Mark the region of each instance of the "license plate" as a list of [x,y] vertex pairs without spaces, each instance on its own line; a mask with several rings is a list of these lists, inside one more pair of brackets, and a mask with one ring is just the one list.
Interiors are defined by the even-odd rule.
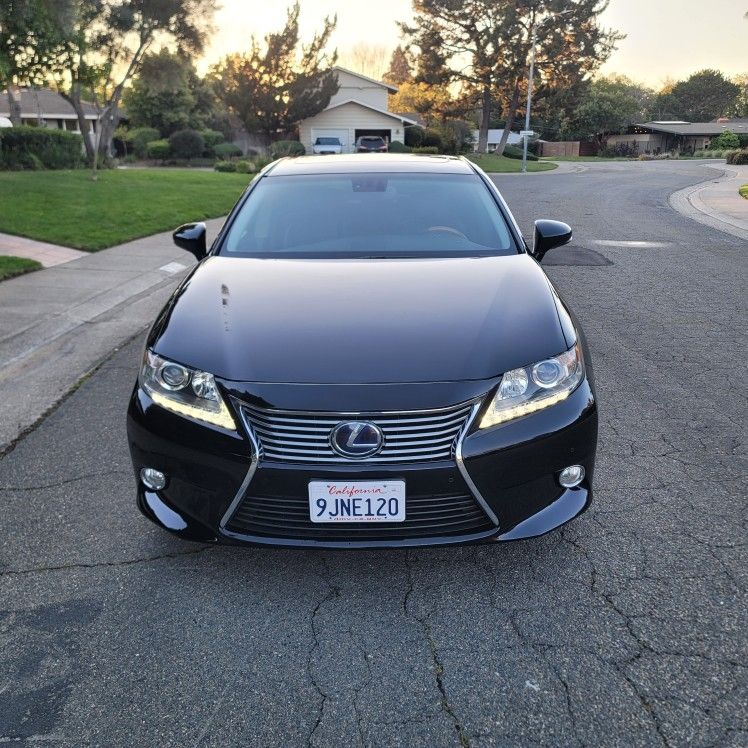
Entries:
[[341,481],[337,482],[313,481],[309,482],[309,508],[311,521],[315,523],[356,522],[403,522],[405,518],[405,482],[400,480],[392,481]]

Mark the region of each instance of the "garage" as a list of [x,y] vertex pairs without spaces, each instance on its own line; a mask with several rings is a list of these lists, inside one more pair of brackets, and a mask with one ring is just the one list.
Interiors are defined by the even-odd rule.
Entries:
[[350,145],[348,141],[349,137],[349,129],[318,128],[311,128],[311,141],[312,145],[315,143],[317,138],[324,137],[331,137],[339,139],[343,147],[343,153],[349,149],[346,147]]

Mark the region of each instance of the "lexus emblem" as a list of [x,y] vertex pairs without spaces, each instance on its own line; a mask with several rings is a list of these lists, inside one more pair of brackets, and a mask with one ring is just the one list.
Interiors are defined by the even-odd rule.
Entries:
[[380,428],[372,422],[352,421],[338,424],[332,431],[330,435],[330,444],[333,450],[340,455],[347,458],[363,458],[372,456],[380,451],[384,443],[384,436]]

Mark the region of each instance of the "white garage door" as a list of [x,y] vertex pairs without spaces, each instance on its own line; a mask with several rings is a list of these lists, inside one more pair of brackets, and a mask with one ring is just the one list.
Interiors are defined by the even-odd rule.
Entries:
[[349,130],[345,129],[319,128],[311,128],[311,135],[312,143],[313,145],[318,137],[335,137],[339,139],[344,149],[344,151],[349,144],[348,139]]

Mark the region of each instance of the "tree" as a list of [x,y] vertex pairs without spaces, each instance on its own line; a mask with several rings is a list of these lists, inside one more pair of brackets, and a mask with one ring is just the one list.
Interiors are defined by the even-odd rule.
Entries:
[[651,90],[635,83],[623,76],[613,76],[598,78],[590,84],[582,100],[575,109],[569,121],[563,124],[564,135],[572,139],[595,139],[600,146],[608,134],[623,132],[629,125],[646,120],[651,100],[654,94]]
[[[58,59],[58,89],[76,111],[88,158],[94,169],[99,157],[107,155],[119,118],[119,106],[126,85],[138,71],[150,47],[155,40],[172,41],[181,50],[195,54],[202,49],[216,5],[216,0],[71,0],[73,8],[63,30],[68,44]],[[91,99],[99,111],[98,150],[92,141],[88,122],[84,116],[83,101],[84,94]]]
[[214,84],[217,95],[227,108],[241,120],[248,132],[260,134],[267,143],[292,130],[299,121],[315,115],[324,109],[338,89],[338,80],[332,68],[336,60],[336,52],[326,52],[327,43],[336,23],[336,18],[325,17],[322,30],[314,36],[309,44],[300,46],[299,33],[299,2],[288,9],[286,24],[282,31],[266,35],[264,49],[253,36],[250,51],[245,54],[231,54],[210,69],[210,77]]
[[537,93],[540,98],[551,88],[551,83],[562,85],[589,77],[610,55],[621,35],[600,28],[599,17],[608,5],[605,0],[466,0],[414,0],[415,19],[413,25],[403,24],[402,29],[411,44],[419,50],[417,78],[429,82],[462,82],[465,95],[474,95],[481,109],[478,150],[485,153],[491,113],[496,101],[500,102],[506,113],[506,129],[499,152],[503,152],[503,145],[514,120],[524,88],[533,28],[537,38],[536,55]]
[[217,109],[218,103],[210,85],[199,78],[190,59],[178,52],[172,52],[164,46],[158,52],[144,56],[138,75],[133,79],[132,85],[123,93],[123,100],[132,127],[155,127],[160,131],[161,137],[168,138],[173,132],[187,128],[199,130],[220,125],[221,113]]
[[432,85],[422,82],[418,83],[410,81],[402,83],[399,87],[399,93],[389,96],[389,109],[394,112],[401,113],[418,113],[429,124],[434,124],[445,116],[449,110],[452,103],[452,97],[446,85]]
[[744,118],[748,118],[748,73],[743,73],[736,76],[732,79],[733,83],[737,85],[739,90],[736,99],[733,114],[737,117]]
[[65,42],[62,24],[70,5],[69,0],[9,0],[0,5],[0,90],[6,88],[8,97],[10,117],[14,125],[21,125],[21,108],[16,92],[16,86],[39,84],[43,81],[59,54]]
[[340,56],[343,65],[349,67],[353,70],[369,77],[379,80],[383,76],[386,62],[387,52],[387,48],[382,45],[376,45],[360,42]]
[[384,76],[385,81],[398,86],[412,79],[411,65],[406,50],[399,44],[394,50],[391,56],[389,67]]
[[740,91],[739,86],[729,80],[717,70],[706,69],[693,74],[686,80],[677,82],[670,90],[660,94],[655,105],[659,118],[678,119],[690,122],[705,122],[731,114],[734,110]]

